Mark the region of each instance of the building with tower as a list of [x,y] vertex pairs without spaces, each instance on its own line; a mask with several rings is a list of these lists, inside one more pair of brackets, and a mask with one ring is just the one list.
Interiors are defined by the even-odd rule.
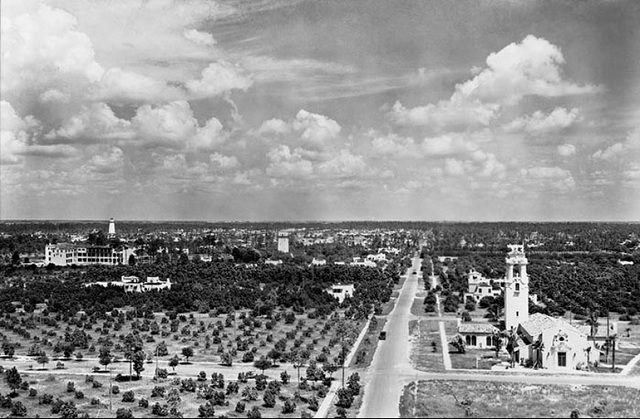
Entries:
[[284,253],[289,253],[289,234],[285,232],[279,232],[278,235],[278,251]]
[[112,238],[113,238],[116,236],[115,223],[113,218],[111,218],[109,224],[107,237]]
[[524,245],[508,245],[509,251],[505,259],[506,265],[506,273],[504,293],[504,305],[505,326],[507,331],[515,331],[519,324],[526,322],[529,318],[529,281],[526,268],[528,263],[524,250]]

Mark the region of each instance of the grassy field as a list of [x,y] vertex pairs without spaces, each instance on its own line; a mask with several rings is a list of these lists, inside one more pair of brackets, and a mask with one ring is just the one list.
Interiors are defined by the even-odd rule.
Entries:
[[405,387],[400,403],[400,417],[569,417],[575,409],[581,417],[640,417],[640,390],[620,387],[593,386],[545,385],[530,385],[510,383],[452,381],[433,380],[413,382]]
[[[376,316],[376,320],[375,327],[372,327],[370,322],[370,326],[365,336],[356,350],[356,354],[353,358],[349,366],[351,368],[367,368],[371,363],[379,342],[379,333],[383,330],[387,320],[387,316]],[[361,353],[364,354],[360,357],[357,355]]]
[[[442,351],[442,346],[440,340],[438,321],[424,320],[412,320],[409,324],[410,338],[412,342],[410,358],[413,365],[416,369],[423,371],[444,371],[444,367]],[[436,343],[436,352],[433,351],[432,341]]]

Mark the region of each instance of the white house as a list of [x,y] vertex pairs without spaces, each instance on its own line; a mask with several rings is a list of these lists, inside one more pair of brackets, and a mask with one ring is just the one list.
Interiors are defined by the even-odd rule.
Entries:
[[337,284],[324,291],[329,293],[336,298],[341,304],[344,300],[344,299],[348,297],[352,297],[355,288],[353,284]]

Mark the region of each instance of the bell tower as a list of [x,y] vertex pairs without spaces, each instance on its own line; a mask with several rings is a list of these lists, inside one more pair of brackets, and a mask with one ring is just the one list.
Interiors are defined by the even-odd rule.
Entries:
[[508,245],[509,251],[506,257],[506,275],[504,301],[504,313],[506,330],[508,331],[517,329],[518,325],[528,320],[529,316],[529,281],[526,269],[528,262],[524,252],[524,245]]

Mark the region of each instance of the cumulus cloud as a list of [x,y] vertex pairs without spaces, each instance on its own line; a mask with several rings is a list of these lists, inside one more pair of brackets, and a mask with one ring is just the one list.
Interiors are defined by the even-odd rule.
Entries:
[[214,153],[209,156],[211,162],[216,164],[219,167],[224,170],[237,168],[239,164],[237,158],[234,156],[226,156],[219,153]]
[[83,106],[80,112],[66,120],[62,126],[45,134],[44,138],[45,142],[52,143],[65,143],[81,142],[88,143],[108,139],[131,139],[134,135],[130,122],[117,117],[106,103],[96,103]]
[[469,140],[463,135],[453,133],[452,134],[429,138],[425,138],[422,144],[422,149],[425,155],[428,155],[440,156],[457,154],[469,152],[477,149],[477,145]]
[[539,135],[546,134],[564,129],[570,126],[579,119],[579,111],[576,107],[570,110],[560,107],[556,107],[552,112],[546,115],[542,111],[537,111],[530,115],[518,118],[507,124],[502,128],[508,132],[525,132],[532,135]]
[[400,102],[396,102],[386,116],[391,120],[398,125],[413,126],[424,126],[436,130],[458,130],[481,126],[486,126],[496,117],[499,110],[499,106],[494,104],[488,104],[475,100],[471,101],[461,100],[457,99],[453,100],[441,101],[436,104],[429,104],[425,106],[420,106],[412,108],[406,108]]
[[335,121],[323,115],[312,113],[305,110],[300,110],[293,122],[293,128],[298,131],[302,131],[301,136],[302,141],[312,145],[321,146],[326,142],[335,139],[341,131],[341,126]]
[[250,77],[243,74],[243,70],[238,66],[225,61],[221,61],[212,63],[202,71],[200,79],[187,81],[186,85],[187,89],[195,96],[215,96],[228,91],[236,89],[245,90],[249,88],[253,83]]
[[275,149],[270,151],[267,155],[269,162],[266,172],[269,175],[278,178],[294,178],[292,179],[307,178],[313,174],[313,166],[312,162],[303,158],[298,151],[291,152],[290,148],[285,145],[280,145]]
[[[475,76],[465,82],[457,84],[451,98],[432,104],[407,108],[397,101],[387,114],[387,118],[399,125],[428,127],[434,130],[462,130],[477,127],[486,127],[499,116],[502,107],[516,105],[526,96],[553,97],[600,92],[603,88],[596,86],[575,84],[563,78],[561,67],[564,63],[564,58],[560,49],[544,39],[529,35],[521,43],[513,43],[496,52],[490,54],[486,61],[486,68],[474,68]],[[569,111],[563,108],[558,108],[547,116],[537,112],[528,119],[516,120],[511,128],[528,129],[535,134],[569,126],[578,116],[576,108]]]
[[571,144],[562,144],[557,147],[557,150],[558,154],[564,157],[568,157],[574,155],[576,151],[575,146]]
[[535,186],[548,187],[561,191],[567,191],[575,188],[575,181],[570,171],[554,166],[538,166],[525,169],[521,169],[520,174],[525,183],[531,184]]
[[99,81],[105,70],[96,61],[92,43],[87,35],[77,30],[77,19],[69,13],[60,9],[56,9],[41,3],[34,12],[2,17],[1,47],[3,58],[0,87],[3,93],[12,97],[27,90],[32,91],[34,86],[48,87],[59,81],[62,76],[74,77],[75,84],[82,80],[88,83]]
[[179,99],[185,97],[185,92],[181,89],[177,87],[168,85],[167,82],[130,71],[124,70],[115,66],[106,71],[103,77],[99,81],[97,90],[94,95],[97,99],[104,100],[110,100],[116,102],[153,102]]
[[383,136],[376,136],[371,142],[375,154],[391,158],[418,158],[422,156],[421,152],[418,148],[413,138],[406,137],[401,137],[393,133]]
[[599,92],[602,88],[591,85],[579,85],[563,79],[561,67],[565,62],[564,57],[559,47],[542,38],[532,35],[528,35],[519,43],[512,43],[497,52],[491,53],[486,60],[486,68],[482,69],[472,79],[457,85],[452,99],[478,99],[484,102],[514,105],[527,95],[532,95],[546,97],[552,97]]
[[28,145],[33,135],[33,132],[39,128],[39,123],[31,115],[24,118],[20,117],[10,103],[6,101],[0,101],[0,163],[5,165],[19,163],[20,159],[19,155],[23,153]]
[[291,131],[291,126],[284,121],[280,119],[275,118],[263,122],[257,131],[258,134],[285,134]]
[[353,155],[349,150],[341,150],[338,155],[327,161],[320,164],[318,168],[319,173],[326,176],[343,178],[348,177],[353,177],[365,175],[368,170],[368,167],[362,156]]
[[199,31],[195,29],[191,29],[189,30],[185,30],[184,33],[185,38],[197,44],[209,46],[215,45],[216,41],[210,33]]
[[117,147],[110,147],[105,153],[93,155],[89,161],[88,164],[91,170],[100,173],[113,173],[120,169],[123,165],[123,161],[124,155],[123,150]]

